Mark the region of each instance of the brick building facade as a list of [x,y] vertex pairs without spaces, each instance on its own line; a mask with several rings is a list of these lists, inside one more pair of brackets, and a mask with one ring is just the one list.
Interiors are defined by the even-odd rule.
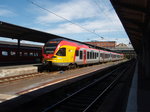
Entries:
[[109,48],[115,48],[116,44],[116,41],[104,41],[96,42],[98,41],[94,42],[85,42],[85,43],[98,46],[100,47]]

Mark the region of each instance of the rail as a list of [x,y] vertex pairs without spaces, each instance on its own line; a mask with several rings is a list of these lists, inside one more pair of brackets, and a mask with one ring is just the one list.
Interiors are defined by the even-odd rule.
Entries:
[[44,109],[42,112],[57,112],[62,111],[69,112],[73,111],[80,112],[92,112],[88,110],[93,110],[91,109],[95,103],[96,102],[100,99],[102,99],[102,95],[103,96],[112,88],[113,88],[122,75],[128,70],[131,65],[128,62],[127,64],[123,64],[123,65],[117,68],[116,68],[112,71],[111,72],[104,75],[98,79],[94,80],[95,81],[77,91],[67,97],[55,104]]

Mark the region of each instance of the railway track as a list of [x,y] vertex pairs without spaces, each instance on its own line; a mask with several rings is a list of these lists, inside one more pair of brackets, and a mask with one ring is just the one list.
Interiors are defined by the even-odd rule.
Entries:
[[106,95],[111,88],[117,84],[118,80],[124,75],[126,71],[130,69],[130,63],[126,64],[125,64],[117,68],[110,72],[95,80],[91,83],[87,85],[79,90],[75,92],[58,102],[44,109],[42,112],[93,112],[91,111],[95,112],[95,105],[100,104],[103,100]]
[[[24,79],[30,78],[38,76],[41,76],[46,74],[50,72],[41,72],[43,73],[39,72],[35,72],[35,73],[24,74],[20,75],[16,75],[5,77],[0,78],[0,84],[3,83],[11,82],[14,81]],[[61,72],[63,71],[54,71],[56,70],[52,71],[49,73]],[[78,68],[68,69],[69,70],[78,69],[82,67],[76,67]]]
[[0,79],[0,84],[3,83],[14,81],[24,79],[33,77],[38,76],[44,75],[44,73],[30,73],[32,74],[28,74],[18,75],[12,76],[1,78]]

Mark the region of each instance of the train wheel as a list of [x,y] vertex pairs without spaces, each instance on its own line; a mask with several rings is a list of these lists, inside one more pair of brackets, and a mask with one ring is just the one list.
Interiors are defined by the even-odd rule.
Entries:
[[78,66],[75,64],[69,64],[68,69],[68,70],[73,69],[74,69]]
[[43,72],[43,66],[39,65],[41,66],[38,66],[38,72]]

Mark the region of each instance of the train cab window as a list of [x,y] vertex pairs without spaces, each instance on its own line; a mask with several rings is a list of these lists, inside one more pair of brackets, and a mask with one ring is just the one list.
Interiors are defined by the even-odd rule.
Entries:
[[10,54],[11,56],[15,56],[16,54],[16,52],[15,51],[11,51]]
[[56,55],[61,56],[66,56],[66,48],[60,48],[58,52],[57,51]]
[[44,53],[47,54],[53,54],[56,48],[59,43],[60,42],[50,41],[49,42],[45,44],[44,49]]
[[80,51],[76,50],[76,56],[79,56],[79,52]]
[[2,51],[2,56],[8,56],[8,52],[6,51]]
[[83,53],[84,52],[80,51],[80,59],[82,59],[83,55]]

